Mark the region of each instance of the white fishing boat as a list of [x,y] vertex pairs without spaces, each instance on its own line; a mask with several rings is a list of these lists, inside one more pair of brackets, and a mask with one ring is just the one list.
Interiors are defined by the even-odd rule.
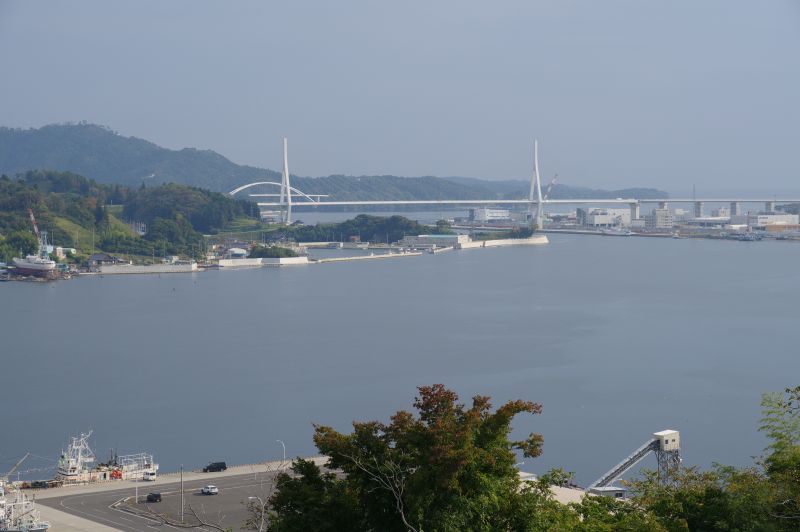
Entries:
[[35,507],[35,502],[27,497],[23,491],[0,479],[0,532],[41,532],[50,529],[50,523],[41,520],[39,513]]
[[89,441],[92,431],[82,433],[77,437],[72,437],[67,449],[61,453],[59,461],[55,480],[66,485],[130,479],[141,480],[156,480],[159,464],[155,462],[153,455],[149,453],[141,453],[119,456],[113,456],[109,462],[95,465],[95,455],[89,445]]
[[28,209],[29,216],[33,226],[37,239],[39,248],[36,255],[28,255],[24,258],[13,258],[12,263],[15,269],[15,273],[22,275],[33,275],[33,276],[50,278],[54,277],[56,273],[56,262],[50,259],[47,252],[47,236],[46,232],[40,232],[32,210]]
[[605,236],[633,236],[634,233],[630,231],[616,228],[610,229],[605,229],[601,231],[601,234]]

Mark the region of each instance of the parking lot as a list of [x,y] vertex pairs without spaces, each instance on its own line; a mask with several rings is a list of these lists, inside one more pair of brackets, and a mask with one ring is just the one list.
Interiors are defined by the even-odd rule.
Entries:
[[[180,522],[181,486],[172,475],[154,482],[130,482],[124,489],[111,489],[114,485],[107,485],[100,491],[71,493],[66,489],[60,492],[52,490],[35,499],[38,505],[48,506],[119,530],[130,531],[150,530],[165,523],[156,514],[163,516],[170,522]],[[225,473],[190,473],[185,475],[183,493],[185,522],[194,524],[193,510],[205,522],[236,530],[248,530],[243,527],[248,515],[247,507],[248,497],[269,498],[278,470],[261,468],[240,474],[241,468]],[[201,487],[212,484],[219,488],[219,495],[201,495]],[[146,495],[151,492],[160,492],[163,500],[157,503],[146,503]],[[139,502],[135,502],[137,487]],[[212,526],[199,529],[213,530]]]

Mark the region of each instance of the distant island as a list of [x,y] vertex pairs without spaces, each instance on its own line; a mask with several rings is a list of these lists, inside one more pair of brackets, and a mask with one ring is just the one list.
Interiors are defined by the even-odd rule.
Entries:
[[[143,139],[123,136],[106,127],[87,123],[50,125],[39,128],[24,129],[0,127],[0,173],[12,177],[33,170],[49,170],[75,173],[103,184],[138,187],[144,184],[149,187],[169,183],[201,188],[216,192],[227,192],[239,186],[256,181],[280,181],[280,174],[272,170],[236,164],[214,151],[189,148],[170,150]],[[308,177],[292,176],[293,184],[308,194],[327,194],[330,200],[379,200],[488,199],[513,199],[527,197],[528,182],[524,180],[497,181],[463,177],[439,177],[357,176],[331,175],[323,177]],[[622,197],[668,198],[667,192],[648,188],[632,188],[617,190],[602,190],[556,184],[550,194],[551,198],[591,198],[602,199]]]

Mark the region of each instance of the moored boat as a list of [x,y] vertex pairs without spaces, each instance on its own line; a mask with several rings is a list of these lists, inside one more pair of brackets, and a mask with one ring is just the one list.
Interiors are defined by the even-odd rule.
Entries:
[[12,263],[14,267],[14,273],[22,275],[30,275],[39,277],[52,278],[56,276],[56,262],[50,259],[47,252],[47,232],[40,232],[32,210],[28,209],[29,216],[34,229],[38,244],[38,251],[36,255],[28,255],[24,258],[13,258]]
[[0,532],[42,532],[50,528],[50,523],[41,520],[38,512],[35,507],[34,501],[28,498],[25,493],[0,479]]

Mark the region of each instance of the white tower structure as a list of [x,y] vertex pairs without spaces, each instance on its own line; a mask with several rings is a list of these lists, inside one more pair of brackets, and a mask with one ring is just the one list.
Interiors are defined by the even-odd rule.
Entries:
[[284,208],[283,215],[283,221],[285,225],[291,225],[291,218],[292,196],[289,171],[288,166],[288,142],[286,136],[283,139],[283,170],[280,197],[280,205]]
[[536,210],[532,222],[536,224],[538,230],[542,230],[543,205],[538,157],[538,140],[534,140],[534,165],[529,194],[529,198],[530,204],[529,209],[529,213],[533,214],[533,204],[536,200]]

